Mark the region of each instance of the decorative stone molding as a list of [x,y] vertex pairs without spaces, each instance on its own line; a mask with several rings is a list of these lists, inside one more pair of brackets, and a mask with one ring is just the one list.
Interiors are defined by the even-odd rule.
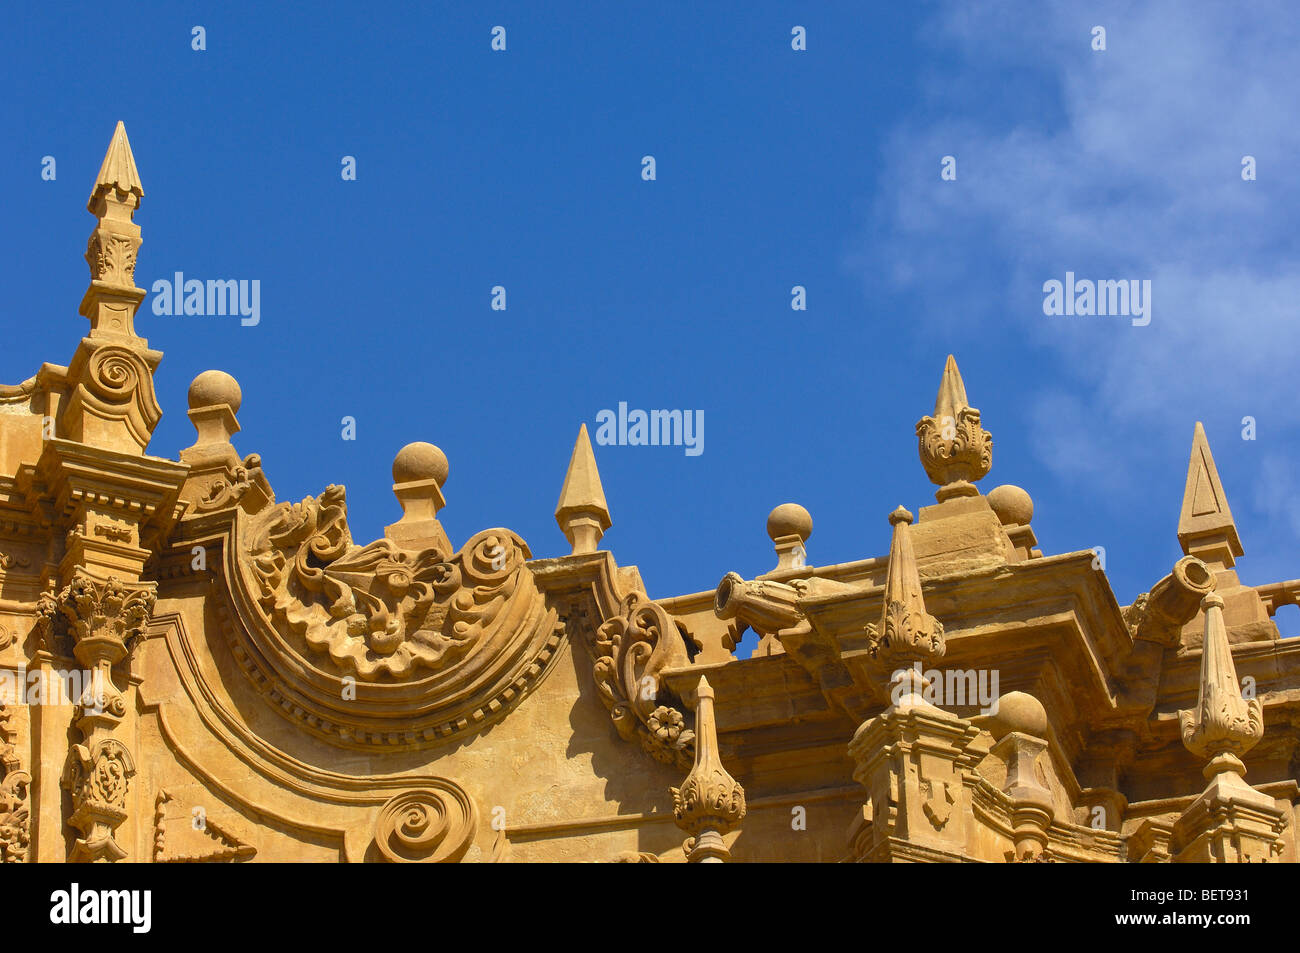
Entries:
[[29,799],[31,778],[29,773],[23,770],[16,743],[16,733],[13,727],[14,711],[4,702],[0,700],[0,863],[21,863],[27,861],[30,847],[30,810]]
[[111,737],[103,737],[99,731],[100,738],[88,745],[78,744],[73,745],[63,779],[63,786],[72,793],[73,811],[68,823],[84,835],[75,842],[69,860],[87,862],[112,862],[124,859],[128,853],[115,841],[115,831],[127,817],[127,798],[130,782],[136,771],[134,760],[125,744]]
[[257,854],[256,848],[246,842],[223,824],[207,816],[206,812],[196,813],[194,808],[182,812],[182,823],[177,826],[168,826],[168,804],[174,802],[176,798],[161,788],[155,797],[154,837],[152,858],[155,863],[235,863],[250,860]]
[[636,591],[625,596],[619,614],[601,624],[594,643],[594,675],[598,690],[621,737],[636,742],[656,760],[687,770],[693,763],[695,733],[688,726],[682,703],[665,688],[660,676],[667,669],[690,664],[683,628],[659,605]]
[[347,524],[344,488],[332,485],[319,497],[267,507],[255,514],[232,510],[234,545],[226,547],[222,565],[234,613],[227,630],[237,662],[277,708],[323,738],[349,746],[428,746],[486,725],[518,702],[547,669],[564,630],[538,590],[526,564],[530,552],[522,539],[506,528],[480,531],[455,554],[437,547],[414,552],[387,538],[360,547],[354,544]]

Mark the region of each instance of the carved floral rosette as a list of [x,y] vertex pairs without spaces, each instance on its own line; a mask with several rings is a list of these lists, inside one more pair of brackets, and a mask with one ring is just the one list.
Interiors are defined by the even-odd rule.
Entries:
[[660,675],[664,670],[690,664],[683,632],[677,623],[659,604],[634,591],[623,599],[619,614],[606,621],[598,630],[593,647],[595,656],[594,675],[598,690],[621,737],[636,742],[656,760],[687,770],[693,765],[695,733],[687,726],[685,706],[662,685]]
[[344,489],[332,485],[320,497],[268,506],[253,514],[233,511],[235,545],[226,551],[223,567],[235,616],[226,627],[237,662],[276,708],[319,736],[349,747],[395,746],[422,748],[492,722],[526,694],[552,660],[563,633],[554,611],[547,607],[525,562],[531,555],[523,540],[508,529],[490,529],[476,534],[455,554],[434,548],[413,552],[385,538],[364,546],[354,545],[347,525]]

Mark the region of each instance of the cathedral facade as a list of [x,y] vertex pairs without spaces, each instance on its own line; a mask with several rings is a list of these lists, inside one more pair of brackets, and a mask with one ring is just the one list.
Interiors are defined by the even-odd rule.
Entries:
[[[216,369],[197,376],[187,394],[196,440],[173,461],[146,452],[163,410],[152,377],[163,355],[137,333],[140,176],[120,122],[90,196],[89,284],[79,309],[90,325],[66,366],[46,362],[28,381],[0,388],[0,860],[6,862],[909,861],[1157,863],[1295,861],[1300,639],[1280,639],[1273,612],[1300,599],[1300,579],[1249,587],[1236,574],[1244,550],[1203,429],[1196,423],[1177,535],[1184,554],[1131,605],[1119,604],[1095,553],[1040,551],[1029,492],[1008,484],[984,491],[994,444],[951,356],[942,371],[935,409],[914,425],[921,468],[937,489],[933,505],[880,512],[877,554],[830,566],[809,560],[810,515],[792,502],[768,516],[774,566],[753,580],[730,573],[698,592],[651,600],[639,574],[599,545],[612,523],[589,434],[580,429],[555,512],[568,554],[538,558],[518,534],[499,526],[453,541],[439,523],[450,462],[435,445],[410,443],[393,460],[393,490],[404,515],[372,543],[353,540],[341,485],[299,502],[278,501],[261,457],[234,450],[242,394],[235,379]],[[751,630],[759,645],[749,658],[735,651]]]

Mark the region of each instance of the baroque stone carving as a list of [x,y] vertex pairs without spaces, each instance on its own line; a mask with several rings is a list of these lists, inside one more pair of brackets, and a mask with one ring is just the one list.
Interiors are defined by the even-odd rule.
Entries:
[[83,740],[71,746],[62,782],[73,798],[73,811],[67,822],[83,834],[73,846],[71,860],[116,862],[127,855],[115,839],[115,832],[127,815],[126,793],[135,769],[134,757],[124,743],[112,735],[125,714],[125,699],[112,680],[112,667],[127,656],[135,640],[142,635],[156,600],[156,583],[127,583],[113,576],[101,579],[79,572],[55,599],[46,594],[41,601],[41,614],[48,631],[57,613],[63,617],[74,640],[73,653],[91,675],[77,706],[75,725]]
[[222,509],[240,502],[248,491],[258,484],[261,473],[261,459],[259,454],[249,454],[243,460],[242,465],[233,468],[229,475],[214,479],[204,495],[196,504],[196,511],[202,513]]
[[1257,697],[1243,698],[1221,622],[1223,599],[1214,592],[1204,596],[1203,604],[1207,610],[1207,629],[1213,633],[1203,647],[1200,694],[1196,708],[1179,712],[1180,728],[1185,747],[1191,752],[1212,762],[1209,775],[1225,770],[1244,774],[1240,758],[1258,743],[1263,735],[1262,705]]
[[702,675],[698,684],[697,724],[699,731],[694,763],[681,788],[671,788],[675,821],[679,827],[690,835],[683,846],[689,862],[720,862],[730,858],[723,836],[738,827],[746,813],[745,791],[724,767],[718,747],[714,710],[715,692]]
[[160,789],[155,796],[154,838],[152,860],[157,863],[233,863],[246,861],[257,855],[257,850],[199,809],[193,807],[186,814],[184,824],[168,829],[167,804],[176,800],[169,792]]
[[31,776],[23,770],[14,740],[14,730],[12,724],[14,713],[4,702],[0,700],[0,863],[26,863],[30,846],[30,809],[28,801]]
[[894,526],[881,622],[867,624],[866,629],[871,657],[890,669],[918,662],[929,664],[943,657],[946,647],[943,625],[925,611],[916,563],[909,532],[912,515],[900,505],[889,517],[890,525]]
[[695,733],[688,727],[681,703],[664,688],[659,675],[666,669],[690,664],[683,633],[678,624],[659,604],[649,600],[642,593],[632,592],[622,600],[620,613],[600,626],[594,644],[595,655],[594,676],[601,696],[621,737],[636,742],[656,760],[685,769],[693,765]]
[[449,781],[441,781],[437,787],[430,786],[403,792],[392,797],[381,809],[376,819],[374,843],[383,859],[396,863],[423,862],[456,862],[462,859],[472,843],[477,827],[477,813],[473,802],[463,790]]
[[235,511],[237,556],[226,569],[241,624],[232,627],[236,658],[283,712],[304,721],[315,732],[350,745],[427,744],[485,723],[518,700],[538,678],[558,647],[561,629],[554,611],[547,608],[525,563],[531,555],[524,541],[508,529],[489,529],[475,535],[455,554],[436,546],[413,552],[386,538],[363,546],[354,545],[347,523],[344,488],[331,485],[320,497],[266,507],[254,516]]
[[85,257],[90,267],[92,279],[116,285],[130,287],[134,286],[134,272],[139,241],[121,236],[105,236],[97,231],[90,236]]
[[988,474],[992,461],[992,436],[981,426],[979,410],[969,405],[961,376],[953,356],[949,354],[939,390],[934,415],[923,417],[916,426],[920,459],[929,480],[942,488],[936,495],[940,501],[957,496],[970,496],[979,493],[972,484]]

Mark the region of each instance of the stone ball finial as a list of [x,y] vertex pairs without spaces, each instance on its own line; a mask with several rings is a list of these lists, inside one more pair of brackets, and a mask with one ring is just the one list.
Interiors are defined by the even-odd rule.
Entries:
[[224,371],[212,369],[202,372],[193,380],[188,391],[188,405],[191,410],[216,405],[228,405],[233,413],[238,413],[242,400],[242,391],[236,379]]
[[425,442],[413,442],[403,447],[394,458],[392,472],[394,483],[399,484],[433,479],[440,488],[445,484],[449,474],[449,463],[445,454],[435,445]]
[[768,516],[766,526],[768,535],[774,542],[784,537],[796,536],[805,543],[810,536],[813,528],[812,516],[804,507],[795,503],[783,503],[774,508]]
[[1033,696],[1024,692],[1014,691],[1002,695],[998,700],[996,711],[982,718],[981,724],[998,740],[1013,732],[1019,732],[1040,738],[1046,738],[1048,723],[1046,712],[1041,702]]
[[1003,525],[1030,525],[1034,509],[1033,500],[1028,492],[1019,486],[1008,484],[996,487],[988,493],[987,498],[990,506]]

